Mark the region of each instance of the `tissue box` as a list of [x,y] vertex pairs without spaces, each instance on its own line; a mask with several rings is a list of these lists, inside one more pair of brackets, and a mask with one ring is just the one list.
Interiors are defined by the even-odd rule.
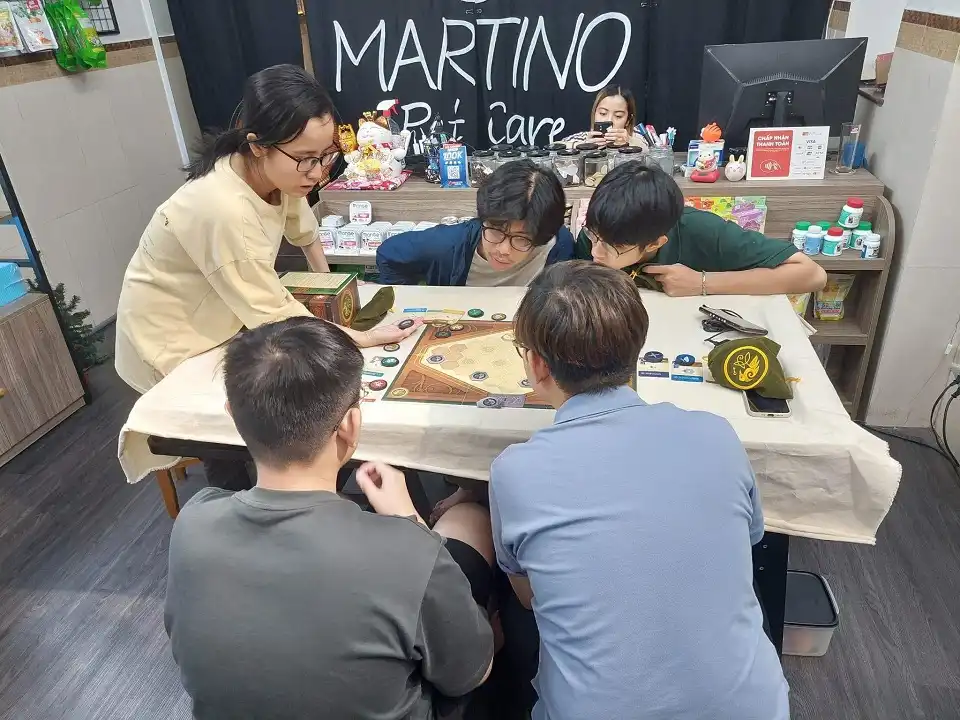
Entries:
[[0,305],[6,305],[26,295],[28,291],[27,283],[22,277],[19,266],[14,263],[0,263]]

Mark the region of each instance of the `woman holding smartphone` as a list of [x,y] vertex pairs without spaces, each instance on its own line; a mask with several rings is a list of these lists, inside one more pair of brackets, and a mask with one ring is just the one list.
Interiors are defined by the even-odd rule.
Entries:
[[[117,314],[115,367],[120,377],[141,394],[146,392],[185,360],[222,345],[243,329],[310,313],[282,284],[274,268],[282,237],[301,249],[313,271],[329,271],[321,243],[315,242],[318,225],[305,197],[327,175],[339,156],[332,101],[324,88],[300,67],[279,64],[248,77],[235,127],[219,134],[207,136],[187,169],[187,182],[157,209],[144,232],[124,276]],[[251,486],[243,463],[215,461],[205,463],[209,484],[233,490]],[[402,330],[395,324],[363,332],[343,328],[360,348],[399,341],[416,330],[419,323]]]
[[636,101],[631,91],[618,85],[609,85],[598,92],[591,113],[591,130],[578,133],[564,138],[563,142],[574,144],[584,142],[594,142],[601,146],[623,146],[630,145],[647,148],[649,143],[636,131],[637,118]]

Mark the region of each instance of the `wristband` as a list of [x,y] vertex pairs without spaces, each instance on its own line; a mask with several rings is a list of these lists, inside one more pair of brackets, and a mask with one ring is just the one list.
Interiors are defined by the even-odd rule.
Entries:
[[706,281],[706,272],[701,270],[701,296],[707,296]]

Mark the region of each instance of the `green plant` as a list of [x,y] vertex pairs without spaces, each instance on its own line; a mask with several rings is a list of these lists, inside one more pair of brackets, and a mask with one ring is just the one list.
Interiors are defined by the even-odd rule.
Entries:
[[[95,330],[87,320],[91,312],[84,309],[79,309],[80,297],[74,294],[68,301],[66,298],[64,285],[61,281],[53,289],[53,297],[56,309],[64,324],[66,341],[81,367],[83,371],[102,363],[109,358],[99,354],[99,346],[103,342],[105,329]],[[32,291],[43,291],[41,287],[33,280],[27,280]]]

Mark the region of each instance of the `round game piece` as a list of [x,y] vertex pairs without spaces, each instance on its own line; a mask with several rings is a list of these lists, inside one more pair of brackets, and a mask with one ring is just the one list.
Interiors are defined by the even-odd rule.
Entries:
[[384,357],[380,359],[380,364],[385,367],[394,367],[399,365],[399,359],[394,357]]
[[394,352],[399,351],[400,345],[396,343],[391,343],[383,346],[383,350],[387,352]]
[[387,381],[382,379],[377,379],[369,382],[368,386],[370,390],[375,391],[381,391],[387,388]]
[[468,316],[472,318],[479,318],[484,315],[484,311],[478,308],[475,308],[468,310]]
[[445,357],[439,354],[435,354],[428,357],[427,362],[431,364],[439,364],[445,361]]
[[450,325],[448,329],[453,332],[460,331],[464,329],[463,325],[459,323],[455,323],[455,324]]
[[404,397],[410,393],[406,388],[396,388],[389,393],[390,397],[396,398],[400,398]]
[[503,313],[496,313],[492,315],[491,314],[491,319],[495,321],[502,321],[506,320],[506,315]]
[[643,362],[648,363],[659,363],[663,361],[664,357],[663,353],[656,351],[648,351],[643,356]]
[[501,339],[507,342],[512,342],[515,340],[515,336],[513,332],[509,332],[502,335],[501,334]]
[[444,329],[435,331],[435,338],[443,339],[451,337],[452,335],[451,331],[447,329]]
[[481,381],[485,380],[489,377],[487,373],[483,371],[476,371],[470,375],[472,380],[477,381]]
[[477,402],[477,406],[485,408],[498,408],[502,406],[501,400],[493,397],[487,397]]
[[691,355],[687,354],[682,354],[677,356],[675,360],[675,364],[681,366],[689,366],[693,365],[696,361],[695,357]]
[[531,384],[528,379],[525,378],[519,381],[519,386],[526,388],[530,388]]
[[408,318],[403,320],[398,323],[398,328],[402,330],[408,329],[414,324],[413,320]]

